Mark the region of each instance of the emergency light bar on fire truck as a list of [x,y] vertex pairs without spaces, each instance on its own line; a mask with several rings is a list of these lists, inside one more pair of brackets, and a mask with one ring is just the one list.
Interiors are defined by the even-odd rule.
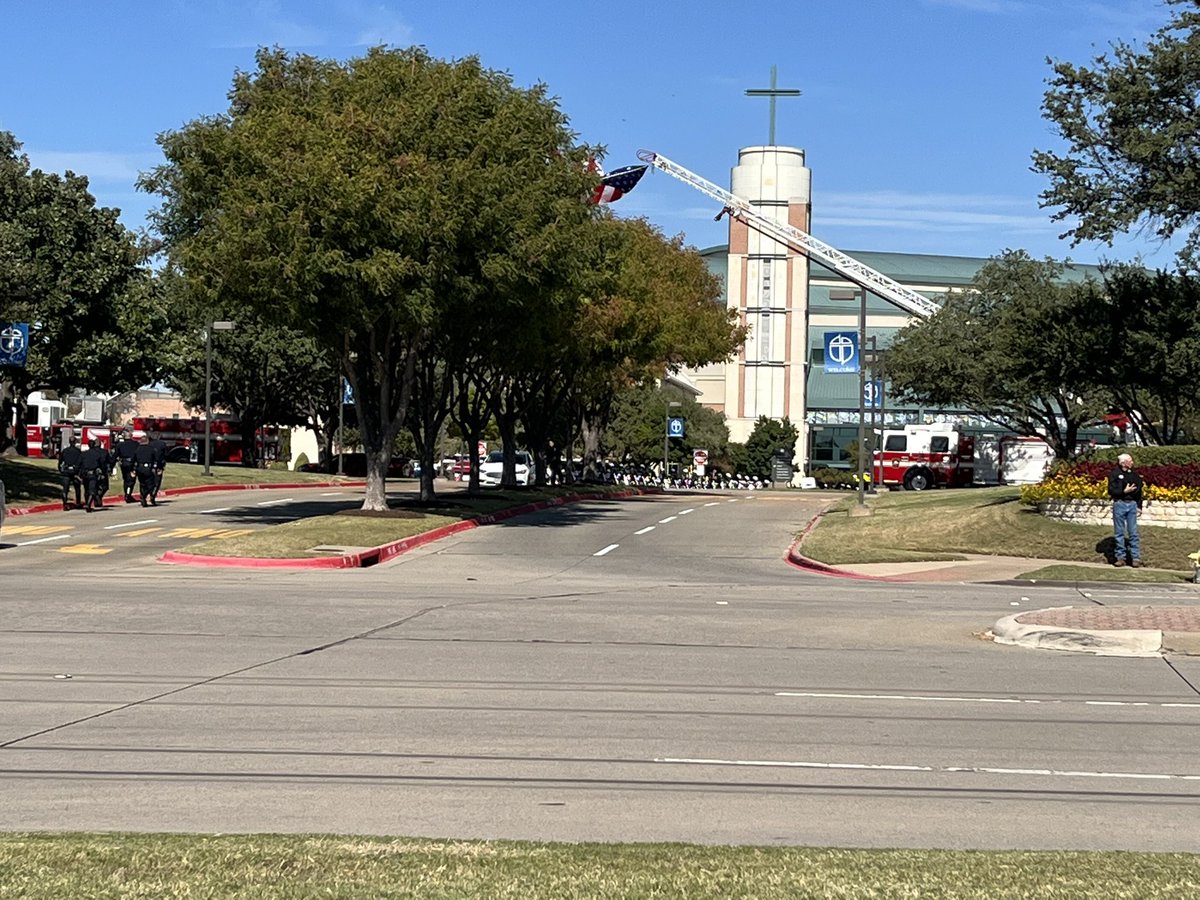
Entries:
[[752,203],[718,186],[654,151],[640,150],[637,155],[643,161],[689,185],[723,204],[725,212],[757,231],[777,241],[809,255],[850,281],[920,318],[930,318],[939,308],[938,304],[792,225],[779,222],[759,212]]

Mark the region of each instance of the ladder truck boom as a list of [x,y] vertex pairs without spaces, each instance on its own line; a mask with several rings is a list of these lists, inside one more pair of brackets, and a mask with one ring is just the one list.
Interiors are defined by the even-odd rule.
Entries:
[[643,161],[689,185],[723,204],[724,211],[758,231],[786,245],[805,252],[850,281],[920,318],[930,318],[940,307],[936,303],[790,224],[780,222],[759,212],[750,202],[718,186],[654,151],[640,150],[637,155]]

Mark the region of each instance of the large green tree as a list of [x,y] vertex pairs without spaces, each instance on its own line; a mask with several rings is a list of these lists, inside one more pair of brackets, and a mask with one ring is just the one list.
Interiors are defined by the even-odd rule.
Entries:
[[1104,285],[1090,285],[1089,300],[1081,306],[1080,333],[1100,335],[1104,342],[1093,347],[1089,357],[1096,384],[1110,397],[1113,408],[1129,414],[1132,428],[1143,443],[1172,444],[1189,439],[1185,427],[1189,419],[1200,413],[1200,306],[1200,278],[1162,272],[1150,272],[1139,266],[1121,265],[1105,272]]
[[158,373],[156,345],[172,327],[156,282],[144,261],[148,249],[118,221],[118,210],[96,207],[85,177],[70,172],[60,175],[31,168],[14,135],[0,131],[0,323],[22,322],[30,325],[30,345],[26,367],[0,367],[0,452],[22,447],[23,430],[14,435],[10,427],[15,409],[21,421],[28,392],[44,388],[64,393],[76,388],[101,392],[117,392],[139,387]]
[[934,407],[968,410],[1018,434],[1044,437],[1060,459],[1074,455],[1079,428],[1096,420],[1105,408],[1105,393],[1097,386],[1096,369],[1106,343],[1103,333],[1087,327],[1092,318],[1086,310],[1094,289],[1085,282],[1063,280],[1064,266],[1052,260],[1034,260],[1022,251],[1009,251],[985,263],[970,289],[948,295],[943,307],[929,319],[902,328],[887,350],[887,375],[894,391],[904,398]]
[[1184,256],[1193,258],[1200,247],[1200,93],[1200,0],[1166,0],[1174,14],[1142,49],[1124,42],[1113,43],[1109,52],[1095,57],[1090,67],[1052,61],[1054,75],[1041,107],[1067,146],[1064,152],[1038,151],[1033,154],[1034,170],[1049,176],[1051,187],[1042,194],[1043,205],[1057,208],[1054,219],[1073,221],[1065,234],[1077,241],[1099,240],[1111,243],[1115,235],[1147,226],[1164,240],[1185,233]]
[[174,261],[221,304],[235,299],[259,315],[311,335],[334,354],[354,389],[361,437],[369,461],[365,509],[385,509],[384,478],[393,440],[404,423],[418,360],[433,343],[430,335],[449,306],[471,306],[482,328],[491,317],[527,305],[539,285],[562,278],[572,267],[570,228],[594,214],[582,200],[595,179],[583,167],[589,151],[575,146],[565,118],[542,86],[518,89],[507,74],[486,70],[474,57],[452,62],[436,60],[421,49],[376,50],[346,63],[261,49],[255,70],[235,76],[228,110],[159,137],[166,161],[141,181],[165,200],[155,219]]

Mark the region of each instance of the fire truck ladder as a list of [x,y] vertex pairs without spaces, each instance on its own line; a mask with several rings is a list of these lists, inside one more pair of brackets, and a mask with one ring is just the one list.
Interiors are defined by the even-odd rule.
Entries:
[[689,185],[723,204],[723,211],[757,231],[779,242],[808,254],[850,281],[920,318],[930,318],[940,307],[936,303],[790,224],[782,223],[762,214],[747,200],[729,192],[654,151],[640,150],[637,155],[643,161]]

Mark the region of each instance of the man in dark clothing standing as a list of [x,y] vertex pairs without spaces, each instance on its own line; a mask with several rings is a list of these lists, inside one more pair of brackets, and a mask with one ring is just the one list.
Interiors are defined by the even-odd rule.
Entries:
[[156,499],[162,483],[166,460],[167,446],[158,432],[151,432],[149,444],[154,454],[155,476],[151,497],[152,504],[157,506]]
[[1133,468],[1133,460],[1129,454],[1123,453],[1118,458],[1118,466],[1110,472],[1108,480],[1108,493],[1113,502],[1113,515],[1115,546],[1115,566],[1122,567],[1126,565],[1126,538],[1128,538],[1128,556],[1131,567],[1142,567],[1143,563],[1140,557],[1140,539],[1137,519],[1143,503],[1143,480]]
[[113,462],[109,452],[95,435],[90,440],[88,449],[82,453],[82,470],[85,483],[86,497],[85,511],[89,513],[94,509],[102,508],[104,495],[108,488],[108,478]]
[[114,448],[117,463],[121,469],[124,492],[124,499],[126,503],[132,503],[135,499],[133,493],[136,483],[135,458],[137,443],[133,438],[133,431],[130,426],[126,426]]
[[80,479],[83,463],[83,454],[78,445],[78,438],[72,434],[68,446],[62,449],[58,457],[58,470],[62,487],[62,502],[64,511],[69,509],[69,488],[74,485],[75,503],[77,507],[82,505],[81,492],[82,483]]
[[157,506],[153,496],[156,486],[157,476],[155,466],[155,453],[146,434],[142,435],[135,452],[135,466],[138,480],[140,501],[142,506],[146,506],[150,503]]

